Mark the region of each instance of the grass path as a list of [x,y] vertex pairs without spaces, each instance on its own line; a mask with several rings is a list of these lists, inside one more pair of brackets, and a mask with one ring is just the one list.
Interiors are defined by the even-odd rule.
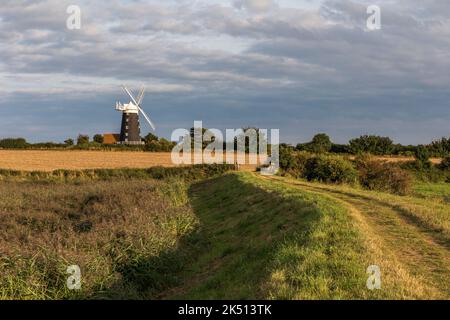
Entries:
[[[192,239],[187,239],[185,250],[191,258],[180,273],[173,275],[179,280],[177,285],[160,292],[159,299],[238,299],[450,299],[449,249],[446,234],[433,227],[440,225],[440,219],[428,225],[404,208],[404,197],[390,198],[384,194],[376,194],[352,188],[316,184],[276,177],[265,178],[256,174],[244,173],[235,173],[196,184],[190,189],[190,202],[200,222],[200,228]],[[381,267],[382,290],[368,290],[366,268],[371,265],[377,265]]]
[[354,217],[358,220],[373,254],[379,261],[379,265],[386,271],[385,275],[389,285],[393,285],[390,281],[401,278],[404,282],[409,283],[417,289],[417,294],[423,293],[430,298],[450,299],[450,244],[444,234],[427,227],[421,220],[414,217],[397,203],[382,200],[378,197],[366,192],[362,195],[360,190],[354,190],[344,187],[335,187],[276,177],[269,178],[286,185],[293,186],[305,191],[310,191],[339,201],[346,206]]
[[176,276],[180,284],[167,289],[157,297],[161,299],[343,299],[375,299],[397,297],[396,293],[369,291],[366,286],[366,268],[370,265],[366,258],[366,252],[353,220],[346,211],[345,207],[325,197],[291,187],[280,186],[275,182],[262,179],[250,173],[235,173],[194,185],[191,189],[190,196],[191,203],[200,222],[200,226],[196,234],[186,240],[184,245],[179,246],[179,250],[189,252],[190,260]]

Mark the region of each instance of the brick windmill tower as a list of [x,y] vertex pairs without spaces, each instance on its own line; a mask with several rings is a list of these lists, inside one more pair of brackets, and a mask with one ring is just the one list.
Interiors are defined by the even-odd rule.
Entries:
[[143,144],[142,140],[140,136],[140,132],[139,113],[141,113],[154,131],[155,127],[150,119],[142,109],[141,104],[144,97],[145,91],[144,87],[141,88],[137,101],[134,97],[132,93],[126,86],[122,86],[123,89],[131,99],[130,103],[126,104],[123,104],[119,102],[116,102],[116,110],[123,112],[122,119],[121,130],[119,142],[121,144]]

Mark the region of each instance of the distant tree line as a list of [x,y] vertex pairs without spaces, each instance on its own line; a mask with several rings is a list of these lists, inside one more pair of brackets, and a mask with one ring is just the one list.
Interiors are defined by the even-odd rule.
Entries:
[[[311,141],[306,143],[300,143],[295,146],[285,144],[281,144],[282,147],[297,151],[305,151],[318,154],[325,153],[350,154],[354,155],[366,153],[377,155],[381,155],[416,156],[418,152],[427,152],[428,157],[440,157],[444,158],[450,155],[450,137],[434,141],[427,145],[407,145],[395,144],[391,138],[374,135],[363,135],[357,138],[350,140],[348,144],[339,144],[333,143],[329,136],[324,133],[319,133],[313,137]],[[75,139],[70,138],[61,143],[48,142],[42,143],[29,143],[23,138],[8,138],[0,140],[0,149],[114,149],[139,150],[157,152],[170,152],[176,143],[150,133],[143,138],[144,145],[105,145],[103,135],[99,134],[94,135],[92,141],[88,135],[81,134]],[[203,141],[203,148],[205,148],[212,141]],[[245,137],[247,153],[248,151],[248,137]],[[236,149],[238,138],[235,138],[234,144]],[[258,143],[266,143],[266,141],[260,141],[258,136]],[[191,132],[191,136],[193,136],[194,131],[192,127]],[[250,128],[254,129],[259,133],[259,128]],[[203,128],[202,133],[206,132],[207,129]],[[224,141],[224,150],[227,144]]]
[[93,135],[92,141],[89,135],[83,134],[79,134],[76,139],[70,138],[66,139],[63,143],[48,142],[40,143],[32,143],[28,142],[23,138],[10,138],[0,139],[0,149],[32,149],[37,150],[41,149],[46,150],[50,149],[79,150],[132,150],[141,151],[164,152],[170,152],[175,145],[176,144],[163,138],[160,138],[150,133],[142,139],[143,143],[142,145],[110,144],[104,144],[104,136],[100,134]]
[[[233,147],[236,152],[239,146],[239,142],[244,143],[245,152],[248,153],[250,152],[250,148],[251,138],[250,136],[254,134],[255,138],[256,153],[259,153],[260,145],[267,145],[267,139],[266,135],[262,133],[259,128],[253,127],[245,127],[240,130],[236,131],[236,135],[233,140]],[[217,138],[213,135],[210,140],[202,139],[202,149],[205,149],[210,143],[215,142]],[[192,127],[190,130],[191,146],[193,150],[194,144],[196,130]],[[222,146],[223,150],[227,150],[228,144],[225,140],[226,137],[222,137]],[[203,138],[205,134],[209,129],[205,128],[202,128],[201,134]],[[228,142],[231,143],[231,141]]]
[[450,155],[450,137],[434,141],[427,145],[420,145],[416,146],[412,145],[408,145],[394,144],[392,138],[373,135],[364,135],[354,139],[350,140],[348,144],[336,144],[332,142],[329,136],[323,133],[321,133],[314,136],[311,142],[298,144],[294,147],[290,148],[300,151],[307,151],[313,153],[330,153],[353,154],[355,155],[365,153],[376,155],[387,155],[410,156],[415,156],[418,150],[426,150],[429,157],[445,157]]

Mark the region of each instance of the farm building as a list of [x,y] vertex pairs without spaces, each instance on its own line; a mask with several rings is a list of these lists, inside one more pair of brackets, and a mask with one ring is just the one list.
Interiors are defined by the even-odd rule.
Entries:
[[120,140],[120,134],[116,134],[108,133],[103,135],[104,140],[103,143],[106,144],[117,144]]

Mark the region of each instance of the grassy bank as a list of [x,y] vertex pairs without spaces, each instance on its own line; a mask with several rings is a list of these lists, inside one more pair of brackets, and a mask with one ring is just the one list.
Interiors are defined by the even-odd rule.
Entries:
[[[185,168],[185,173],[164,169],[165,174],[155,175],[147,172],[143,176],[120,172],[96,175],[83,181],[62,179],[54,181],[51,175],[35,180],[29,177],[2,181],[0,187],[0,298],[41,299],[99,298],[142,299],[361,299],[449,298],[448,278],[447,217],[433,214],[436,207],[445,209],[446,204],[438,203],[426,210],[426,197],[403,197],[359,190],[345,186],[330,186],[280,178],[266,179],[251,173],[223,173],[224,168]],[[366,268],[374,263],[382,269],[382,290],[368,291]],[[66,286],[68,265],[79,265],[82,273],[82,290],[69,291]],[[204,172],[195,178],[193,172]],[[411,219],[412,211],[418,219]]]
[[367,290],[365,271],[368,262],[364,258],[365,250],[351,219],[342,206],[325,198],[290,188],[281,187],[272,182],[264,181],[250,174],[233,174],[194,185],[191,190],[192,206],[200,221],[198,233],[203,241],[196,245],[198,253],[194,262],[178,276],[185,280],[181,285],[164,293],[163,298],[215,299],[321,299],[372,298],[383,297],[378,293]]
[[295,187],[303,192],[311,192],[319,196],[328,198],[344,206],[357,224],[359,233],[364,241],[367,253],[373,263],[381,267],[383,278],[383,291],[388,292],[389,296],[394,298],[449,299],[450,295],[450,240],[449,236],[450,216],[450,206],[445,203],[420,196],[397,196],[385,193],[372,191],[365,191],[345,186],[334,186],[297,180],[271,177],[275,182],[288,187]]

